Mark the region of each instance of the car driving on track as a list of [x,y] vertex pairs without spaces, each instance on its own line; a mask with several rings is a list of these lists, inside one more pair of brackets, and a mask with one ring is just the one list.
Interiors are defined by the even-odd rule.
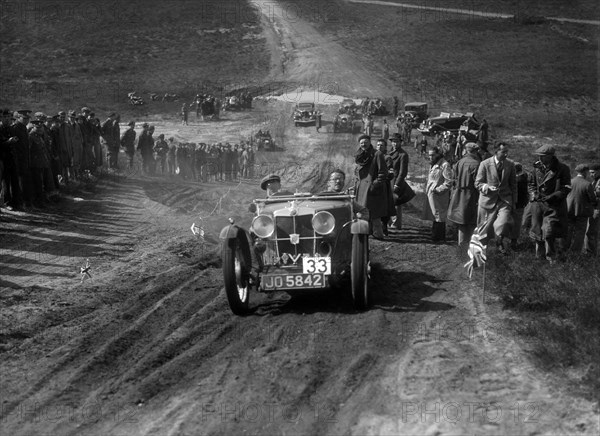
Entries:
[[256,213],[249,230],[244,229],[233,222],[221,230],[223,270],[226,294],[232,313],[240,315],[249,313],[250,293],[279,291],[294,292],[310,289],[324,290],[345,283],[349,277],[353,302],[357,309],[365,309],[368,304],[369,255],[368,250],[369,223],[365,220],[355,217],[352,195],[332,193],[312,194],[308,193],[254,200]]

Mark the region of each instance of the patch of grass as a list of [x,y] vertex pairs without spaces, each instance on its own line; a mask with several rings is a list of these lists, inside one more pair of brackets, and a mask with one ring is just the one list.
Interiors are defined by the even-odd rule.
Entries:
[[[550,136],[556,143],[585,148],[600,142],[600,130],[598,126],[598,28],[593,26],[547,22],[536,25],[525,25],[509,20],[432,13],[377,5],[352,4],[344,7],[335,21],[318,23],[319,31],[336,36],[336,40],[366,62],[374,64],[397,85],[388,96],[397,95],[403,103],[411,100],[428,101],[432,116],[441,112],[470,111],[490,121],[492,139],[510,140],[514,135],[533,135],[539,142]],[[438,3],[438,7],[453,7],[468,6],[468,0]],[[589,10],[598,8],[597,2],[584,2]],[[541,145],[531,140],[527,151],[532,151]],[[533,2],[540,8],[546,13],[546,7],[539,2]],[[369,23],[369,32],[364,29],[364,22]],[[419,4],[437,3],[415,0]],[[560,142],[562,134],[569,143]],[[567,6],[567,2],[552,1]]]
[[600,291],[600,272],[595,261],[588,257],[574,256],[562,263],[551,265],[544,261],[533,261],[531,253],[522,252],[512,258],[490,257],[488,267],[491,292],[499,296],[506,310],[513,311],[528,328],[517,330],[531,345],[533,354],[541,366],[555,371],[579,387],[590,397],[600,398]]
[[84,0],[74,3],[55,3],[42,0],[25,2],[7,2],[3,6],[0,27],[2,66],[0,73],[3,104],[19,110],[24,106],[53,113],[61,109],[89,106],[98,112],[112,111],[139,113],[140,109],[128,106],[127,92],[135,91],[148,102],[152,112],[163,112],[159,102],[149,102],[149,93],[176,93],[186,97],[182,101],[191,102],[196,92],[220,92],[219,88],[264,78],[270,66],[270,55],[266,49],[257,11],[243,1],[229,0],[213,2],[183,0],[165,1],[150,0],[125,2],[109,2],[98,0]]

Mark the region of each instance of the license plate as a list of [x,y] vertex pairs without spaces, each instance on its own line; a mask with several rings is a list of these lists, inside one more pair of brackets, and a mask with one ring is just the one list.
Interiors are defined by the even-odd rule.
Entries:
[[287,274],[285,275],[263,275],[261,279],[261,287],[265,290],[296,289],[319,288],[324,288],[326,284],[324,274]]
[[329,275],[331,274],[331,257],[303,257],[303,274],[313,274],[315,273]]

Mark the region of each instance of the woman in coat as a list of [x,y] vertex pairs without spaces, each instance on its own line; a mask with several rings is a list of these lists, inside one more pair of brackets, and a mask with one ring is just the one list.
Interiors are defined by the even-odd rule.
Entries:
[[450,197],[450,191],[453,181],[453,172],[449,163],[443,158],[443,154],[439,147],[433,147],[428,153],[431,166],[425,191],[426,199],[423,219],[433,221],[432,230],[432,240],[437,241],[445,241],[446,226],[445,225]]
[[385,159],[385,154],[374,149],[371,143],[369,135],[362,135],[359,139],[360,146],[355,157],[357,181],[355,188],[356,201],[359,205],[367,207],[369,211],[373,234],[376,239],[383,239],[384,236],[381,218],[393,215],[394,211],[393,202],[393,197],[388,180],[388,170]]

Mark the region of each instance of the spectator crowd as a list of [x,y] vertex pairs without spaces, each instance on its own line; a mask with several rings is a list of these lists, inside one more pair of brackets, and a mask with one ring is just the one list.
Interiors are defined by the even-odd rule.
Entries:
[[[522,164],[509,159],[511,145],[505,142],[496,142],[492,152],[488,151],[487,125],[484,135],[478,135],[477,142],[453,141],[454,147],[435,146],[426,151],[429,162],[422,219],[432,221],[431,240],[443,242],[447,237],[446,223],[451,222],[458,230],[458,243],[460,251],[465,255],[474,236],[483,246],[494,240],[498,252],[505,255],[521,248],[520,239],[523,230],[527,230],[529,238],[535,243],[535,256],[553,263],[570,253],[597,256],[600,225],[600,163],[580,164],[575,167],[575,177],[571,177],[570,167],[561,162],[553,146],[543,145],[534,151],[535,162],[528,172]],[[384,239],[388,234],[388,227],[402,229],[402,205],[415,195],[406,184],[408,154],[402,148],[406,134],[401,128],[390,139],[392,147],[388,154],[385,137],[378,138],[376,148],[371,144],[371,137],[365,134],[360,137],[358,150],[355,156],[356,170],[356,201],[369,209],[373,238]],[[422,153],[420,146],[415,148],[418,153]]]

